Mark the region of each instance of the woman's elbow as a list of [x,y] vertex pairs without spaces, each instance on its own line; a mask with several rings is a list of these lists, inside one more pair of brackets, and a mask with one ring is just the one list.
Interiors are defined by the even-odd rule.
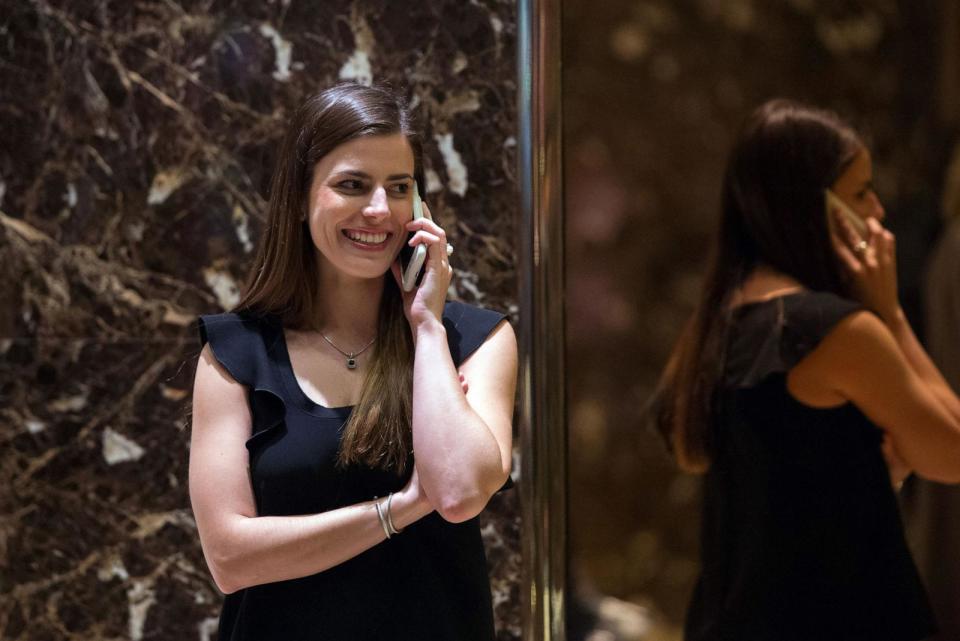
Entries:
[[205,540],[201,537],[201,545],[208,568],[216,586],[223,594],[230,594],[251,586],[257,583],[251,575],[249,559],[242,554],[239,546],[228,537],[215,541]]
[[925,470],[919,469],[915,470],[919,476],[931,482],[947,485],[955,485],[960,484],[960,470],[955,467],[947,468],[932,470]]
[[440,505],[436,506],[436,510],[443,519],[451,523],[461,523],[469,520],[477,516],[485,508],[486,504],[489,499],[489,495],[477,494],[468,496],[450,497],[446,497],[441,501]]
[[232,581],[221,573],[213,571],[211,567],[211,572],[214,582],[221,593],[227,595],[237,592],[243,588],[240,584]]
[[504,486],[508,476],[508,472],[499,470],[487,478],[478,482],[475,488],[469,491],[455,494],[451,493],[443,494],[435,507],[438,513],[445,520],[452,523],[460,523],[478,516],[486,506],[492,496]]
[[224,594],[230,594],[249,586],[246,586],[239,570],[240,565],[236,556],[225,550],[216,548],[205,552],[205,557],[209,571],[218,589]]
[[950,453],[948,457],[931,457],[926,460],[917,461],[912,466],[917,475],[929,481],[942,484],[951,485],[960,484],[960,446],[943,450]]

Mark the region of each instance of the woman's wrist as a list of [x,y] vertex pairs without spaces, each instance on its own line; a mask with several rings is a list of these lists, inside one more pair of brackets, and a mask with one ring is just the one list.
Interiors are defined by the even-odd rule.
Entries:
[[423,337],[441,337],[445,338],[446,332],[441,320],[437,317],[431,316],[426,317],[413,322],[413,329],[415,341],[419,341]]
[[390,510],[391,518],[397,529],[401,530],[432,512],[433,508],[430,504],[425,494],[420,490],[406,489],[393,494]]
[[894,334],[902,325],[907,323],[907,319],[898,301],[896,304],[882,310],[878,310],[877,312],[881,319]]

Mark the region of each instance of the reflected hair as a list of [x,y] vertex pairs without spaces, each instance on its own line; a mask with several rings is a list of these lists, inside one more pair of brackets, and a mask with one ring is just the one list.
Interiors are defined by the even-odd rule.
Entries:
[[[416,180],[422,184],[422,144],[405,102],[388,87],[344,83],[310,96],[293,115],[280,149],[271,184],[265,226],[243,294],[234,311],[278,317],[286,328],[312,330],[322,292],[318,290],[317,276],[319,264],[307,221],[310,189],[316,164],[336,147],[362,137],[403,134],[413,150]],[[357,405],[343,429],[338,462],[344,466],[358,464],[404,473],[412,453],[411,417],[413,344],[409,326],[404,315],[401,292],[389,272],[385,276],[377,323],[377,338]]]
[[683,470],[704,473],[710,465],[718,386],[724,367],[725,348],[732,316],[732,296],[755,266],[764,265],[791,276],[808,289],[849,296],[849,285],[832,247],[824,192],[839,178],[864,146],[858,133],[834,113],[785,99],[776,99],[759,106],[745,123],[727,161],[722,188],[719,226],[711,253],[700,299],[671,355],[656,392],[655,419]]

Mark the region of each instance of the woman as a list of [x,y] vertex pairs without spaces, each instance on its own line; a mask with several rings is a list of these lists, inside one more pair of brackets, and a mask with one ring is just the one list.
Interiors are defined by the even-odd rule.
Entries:
[[[890,474],[899,482],[911,470],[934,481],[960,482],[960,403],[915,338],[897,300],[894,237],[879,224],[885,215],[872,186],[870,154],[854,131],[832,114],[780,99],[762,105],[750,118],[732,152],[724,179],[719,234],[700,303],[674,352],[661,383],[659,419],[684,470],[706,473],[702,533],[702,571],[687,618],[687,641],[738,640],[911,640],[924,638],[935,631],[927,600],[906,545]],[[842,205],[826,208],[827,188],[867,224],[864,238],[841,216]]]
[[[452,275],[445,232],[428,217],[412,221],[415,176],[422,175],[419,140],[403,102],[385,89],[341,84],[310,98],[292,119],[272,182],[266,227],[246,292],[234,312],[201,318],[202,351],[196,373],[190,465],[190,493],[206,561],[219,588],[227,594],[220,621],[219,639],[494,639],[492,606],[477,515],[507,480],[511,461],[511,426],[517,363],[515,337],[502,315],[444,300]],[[418,287],[404,294],[399,286],[398,254],[403,244],[427,246],[426,268]]]

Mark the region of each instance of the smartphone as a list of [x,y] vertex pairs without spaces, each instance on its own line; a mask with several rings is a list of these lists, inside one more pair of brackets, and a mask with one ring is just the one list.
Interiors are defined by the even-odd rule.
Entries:
[[832,209],[838,210],[844,218],[856,232],[863,241],[869,238],[869,230],[865,220],[854,212],[835,194],[829,189],[825,190],[826,196],[826,206],[828,213]]
[[[427,254],[427,247],[423,244],[412,247],[405,243],[400,253],[401,268],[402,272],[401,284],[404,291],[410,292],[418,285],[423,273],[423,268]],[[413,182],[413,221],[424,217],[422,201],[420,197],[417,181]],[[414,234],[412,232],[407,239],[412,238]]]

